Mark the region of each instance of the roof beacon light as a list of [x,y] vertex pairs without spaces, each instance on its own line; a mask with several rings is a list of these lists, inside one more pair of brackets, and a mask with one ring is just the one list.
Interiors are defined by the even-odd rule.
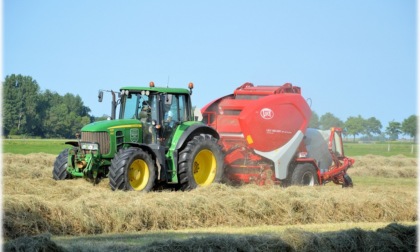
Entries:
[[192,90],[194,87],[194,85],[191,81],[188,85],[188,87],[190,90],[190,96],[192,94]]

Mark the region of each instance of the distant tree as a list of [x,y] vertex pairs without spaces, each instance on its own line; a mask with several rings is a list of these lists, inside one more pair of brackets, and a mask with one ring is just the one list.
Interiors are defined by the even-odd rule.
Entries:
[[64,136],[69,134],[69,128],[68,130],[69,125],[66,124],[66,120],[65,119],[67,116],[69,112],[66,105],[62,103],[56,105],[52,107],[48,110],[47,117],[45,121],[45,127],[47,132],[47,136],[50,137],[64,137]]
[[21,107],[17,106],[17,103],[19,99],[19,95],[17,90],[19,86],[15,75],[11,76],[7,76],[3,84],[3,97],[2,101],[3,113],[3,135],[13,134],[17,132],[21,122],[22,116],[21,112]]
[[401,127],[402,132],[408,135],[413,138],[413,141],[416,142],[417,132],[417,121],[418,119],[416,115],[411,115],[411,116],[403,120]]
[[93,122],[106,120],[110,117],[109,116],[105,114],[100,117],[93,117],[92,120]]
[[319,121],[320,127],[320,129],[324,130],[328,130],[332,127],[338,127],[342,128],[344,125],[344,124],[340,119],[336,117],[331,113],[327,113],[323,115],[322,115]]
[[88,116],[91,111],[89,107],[84,106],[83,102],[80,96],[79,95],[75,95],[68,93],[66,93],[63,97],[63,101],[67,106],[69,110],[75,112],[76,115],[79,116],[83,117],[84,116]]
[[379,135],[380,133],[381,135],[381,130],[382,126],[381,122],[374,117],[370,117],[370,118],[364,121],[363,124],[364,128],[364,132],[363,133],[367,136],[370,141],[371,139],[373,134]]
[[357,135],[364,133],[365,129],[364,125],[365,121],[360,115],[357,117],[350,117],[346,120],[344,128],[345,128],[346,134],[352,135],[353,137],[353,141],[355,141],[356,134]]
[[402,132],[401,129],[401,123],[393,121],[391,121],[386,129],[386,133],[389,137],[390,140],[397,140],[399,136]]
[[80,96],[67,93],[63,96],[61,96],[56,93],[52,93],[48,89],[48,91],[44,93],[46,102],[49,106],[45,119],[44,123],[44,127],[46,131],[46,135],[49,137],[74,138],[76,132],[80,131],[81,128],[86,124],[90,123],[91,119],[89,115],[90,109],[84,106]]
[[[57,93],[48,89],[45,91],[40,93],[39,106],[42,107],[42,115],[43,121],[42,119],[43,136],[48,137],[61,137],[54,133],[56,128],[50,124],[52,124],[51,120],[51,116],[58,111],[57,108],[63,105],[63,97]],[[63,112],[61,115],[56,115],[58,120],[62,119],[63,120],[65,119],[66,113]],[[62,122],[58,122],[59,124]]]
[[316,128],[317,130],[320,126],[319,118],[318,114],[314,111],[312,111],[312,114],[311,119],[309,123],[309,127],[312,128]]
[[79,95],[67,94],[63,96],[49,90],[41,92],[38,84],[31,76],[14,75],[6,76],[3,85],[3,98],[2,102],[3,110],[3,135],[16,134],[24,134],[32,136],[73,138],[75,132],[80,130],[81,127],[91,121],[90,109],[84,105],[82,100]]
[[12,74],[14,75],[6,76],[3,85],[3,134],[8,135],[9,133],[18,134],[39,135],[41,131],[42,112],[40,107],[38,106],[39,98],[38,96],[40,88],[36,81],[31,78],[33,77]]

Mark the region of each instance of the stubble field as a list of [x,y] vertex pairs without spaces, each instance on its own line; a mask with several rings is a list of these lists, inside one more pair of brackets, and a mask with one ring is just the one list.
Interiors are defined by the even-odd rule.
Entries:
[[[340,248],[364,246],[390,246],[415,246],[417,217],[417,159],[402,156],[384,157],[371,155],[355,157],[356,163],[349,171],[355,187],[344,189],[334,184],[312,187],[292,187],[284,188],[273,186],[260,187],[251,185],[236,187],[220,184],[185,192],[164,191],[147,193],[111,191],[105,178],[96,186],[82,179],[56,181],[52,179],[51,172],[56,155],[38,153],[25,155],[17,154],[3,154],[3,239],[7,242],[5,248],[16,248],[30,244],[34,246],[50,246],[48,250],[85,251],[100,251],[105,250],[134,251],[140,247],[148,251],[175,250],[192,251],[196,250],[207,251],[229,250],[236,251],[242,246],[255,251],[271,250],[277,248],[304,251],[318,251],[326,248]],[[344,240],[346,245],[335,242]]]

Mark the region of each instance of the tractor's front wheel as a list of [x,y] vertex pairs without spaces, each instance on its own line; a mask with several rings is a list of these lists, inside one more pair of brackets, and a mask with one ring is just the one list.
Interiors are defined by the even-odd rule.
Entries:
[[148,192],[153,188],[156,178],[156,169],[152,157],[146,152],[141,149],[132,147],[127,149],[121,149],[112,160],[109,170],[109,182],[112,190],[131,190]]
[[178,166],[179,168],[178,173],[181,185],[181,189],[186,190],[193,189],[199,186],[206,186],[212,183],[217,183],[221,181],[223,175],[224,159],[223,153],[221,147],[217,142],[219,140],[208,134],[201,134],[194,137],[187,144],[180,152]]
[[67,172],[67,168],[68,158],[69,149],[64,149],[56,158],[56,159],[54,163],[53,170],[52,175],[53,173],[53,179],[58,180],[62,180],[66,179],[71,178],[71,175]]
[[305,164],[298,164],[295,168],[292,174],[291,181],[291,185],[310,186],[319,185],[317,172],[314,166],[308,163],[303,163]]

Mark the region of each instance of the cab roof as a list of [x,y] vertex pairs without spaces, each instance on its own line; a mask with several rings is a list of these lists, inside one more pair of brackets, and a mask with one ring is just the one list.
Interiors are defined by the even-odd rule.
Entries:
[[160,87],[147,87],[129,86],[124,86],[126,87],[121,87],[120,90],[128,90],[131,92],[137,92],[146,91],[160,93],[169,93],[186,94],[190,94],[190,90],[189,90],[185,88],[180,88]]

